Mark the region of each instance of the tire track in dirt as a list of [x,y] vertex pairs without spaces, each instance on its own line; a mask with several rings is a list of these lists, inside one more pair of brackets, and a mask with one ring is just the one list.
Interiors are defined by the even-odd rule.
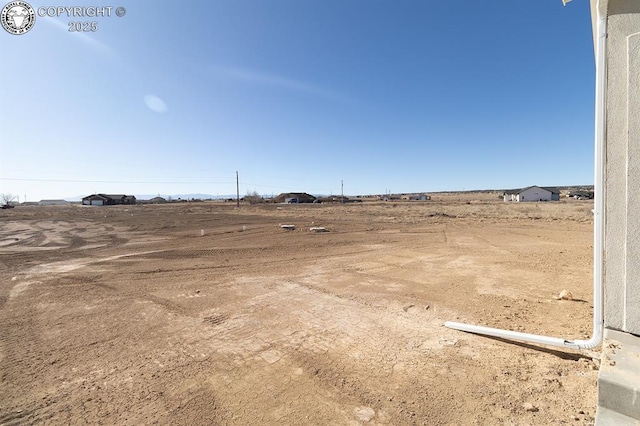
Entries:
[[71,251],[75,251],[87,245],[87,243],[85,239],[73,234],[70,232],[66,232],[62,234],[69,240],[69,243],[67,247],[65,247],[65,250]]
[[217,314],[215,315],[211,315],[204,318],[203,317],[203,322],[212,326],[218,326],[228,320],[228,315],[224,314]]
[[121,237],[113,235],[109,236],[110,241],[105,248],[110,249],[119,248],[123,246],[130,241],[129,240],[128,238]]
[[28,409],[21,409],[5,414],[0,414],[0,425],[13,426],[28,424],[32,424],[45,423],[56,416],[61,411],[55,411],[50,409],[45,405],[30,404]]
[[[136,293],[130,292],[126,292],[124,295],[140,300],[149,301],[154,303],[165,308],[170,312],[178,314],[185,316],[194,316],[188,309],[183,306],[168,299],[160,297],[150,294],[141,295]],[[122,296],[123,293],[121,289],[119,292]]]
[[[173,260],[180,261],[185,259],[214,258],[219,257],[220,264],[201,266],[173,266],[165,261],[161,267],[148,271],[137,271],[133,273],[141,275],[213,270],[233,270],[248,263],[259,263],[261,270],[270,271],[281,267],[292,262],[303,262],[308,260],[321,261],[339,256],[343,258],[354,256],[372,251],[366,248],[343,248],[338,253],[332,252],[324,252],[313,250],[305,250],[305,252],[291,252],[291,249],[279,248],[272,250],[266,248],[242,249],[187,249],[149,252],[144,254],[133,254],[126,257],[132,259],[160,259],[169,261]],[[264,258],[259,257],[264,254]]]
[[[0,310],[0,355],[0,370],[1,374],[0,399],[4,413],[0,416],[0,424],[16,425],[21,424],[29,424],[45,422],[57,414],[48,406],[46,393],[38,403],[31,400],[26,401],[7,397],[17,392],[21,395],[43,394],[44,390],[39,387],[42,374],[46,370],[48,362],[46,356],[41,349],[45,347],[40,336],[41,328],[37,323],[37,313],[33,306],[26,304],[19,299],[14,302],[6,303]],[[8,401],[13,401],[13,405],[8,405]]]

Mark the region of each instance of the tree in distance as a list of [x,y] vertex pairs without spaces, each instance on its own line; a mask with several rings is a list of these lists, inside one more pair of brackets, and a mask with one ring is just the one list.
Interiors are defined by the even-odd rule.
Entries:
[[15,196],[10,193],[2,193],[1,195],[0,193],[0,198],[2,201],[2,207],[3,209],[15,207],[10,203],[17,198],[17,196]]
[[262,198],[258,192],[254,190],[255,191],[247,191],[247,194],[243,199],[251,204],[256,204],[264,202],[263,198]]

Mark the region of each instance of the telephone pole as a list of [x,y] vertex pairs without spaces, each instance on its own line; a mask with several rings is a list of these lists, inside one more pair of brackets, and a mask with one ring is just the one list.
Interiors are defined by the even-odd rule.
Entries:
[[238,171],[236,171],[236,178],[237,200],[237,205],[238,209],[240,207],[239,192],[239,182]]
[[343,184],[343,180],[341,180],[341,201],[344,205],[344,192],[343,188],[344,188]]

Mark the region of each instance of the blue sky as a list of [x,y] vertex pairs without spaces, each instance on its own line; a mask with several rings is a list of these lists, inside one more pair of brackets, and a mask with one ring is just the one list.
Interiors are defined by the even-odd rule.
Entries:
[[[79,5],[126,7],[126,16],[101,18],[37,17],[35,26],[27,34],[15,36],[0,29],[0,190],[33,200],[68,197],[92,193],[163,194],[190,193],[235,194],[235,171],[239,170],[241,195],[253,190],[265,194],[293,191],[337,194],[343,179],[346,194],[511,188],[532,185],[592,184],[593,176],[594,60],[588,0],[576,0],[563,7],[561,0],[223,0],[180,2],[125,0],[118,3],[29,2],[34,7]],[[68,32],[69,21],[97,21],[98,31],[79,34]]]

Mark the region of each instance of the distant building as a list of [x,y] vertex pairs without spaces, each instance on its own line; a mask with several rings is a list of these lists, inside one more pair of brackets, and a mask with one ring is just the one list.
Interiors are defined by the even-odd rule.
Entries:
[[136,197],[122,194],[93,194],[82,199],[82,204],[85,205],[97,206],[112,205],[129,205],[136,204]]
[[147,201],[148,203],[157,204],[167,203],[167,201],[165,198],[158,196]]
[[414,193],[410,194],[402,194],[400,195],[400,199],[406,201],[425,201],[430,200],[430,196],[426,194],[421,194]]
[[274,202],[279,203],[312,203],[316,200],[315,196],[305,193],[299,193],[293,192],[295,193],[282,193],[276,197],[275,196]]
[[382,199],[381,195],[374,194],[372,195],[358,195],[357,198],[363,201],[379,201]]
[[66,205],[71,204],[67,201],[62,199],[52,199],[48,200],[40,200],[37,205],[44,206],[55,206]]
[[415,201],[427,201],[431,199],[431,198],[429,195],[425,194],[415,194],[410,197],[410,200]]
[[505,202],[515,201],[516,202],[527,202],[550,201],[559,201],[561,192],[554,188],[541,187],[537,186],[531,186],[529,187],[517,190],[513,190],[504,192],[503,197]]
[[347,203],[362,202],[362,199],[358,197],[359,198],[351,199],[347,196],[335,195],[330,195],[330,196],[318,198],[318,202],[325,203]]
[[592,191],[569,191],[566,195],[567,198],[574,198],[580,200],[590,200],[594,198],[594,192]]

